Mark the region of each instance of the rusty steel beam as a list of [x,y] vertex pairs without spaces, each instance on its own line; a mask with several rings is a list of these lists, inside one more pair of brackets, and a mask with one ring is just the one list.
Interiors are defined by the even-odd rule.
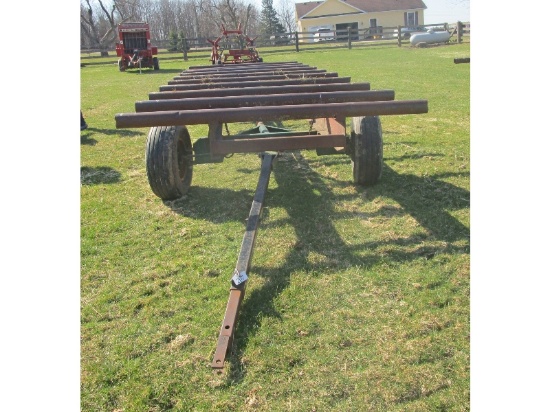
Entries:
[[466,63],[470,63],[470,58],[468,57],[466,58],[455,58],[454,61],[455,64]]
[[267,138],[253,138],[223,139],[224,140],[216,139],[210,141],[210,149],[212,155],[225,155],[235,153],[256,153],[268,151],[305,150],[321,148],[346,147],[346,135],[332,135],[284,136],[279,137],[275,136]]
[[206,73],[194,71],[192,72],[183,72],[178,75],[173,79],[178,79],[213,77],[217,77],[242,76],[246,76],[258,74],[270,74],[277,75],[275,74],[294,73],[320,73],[327,72],[327,70],[313,68],[309,69],[299,68],[289,68],[279,69],[271,68],[269,69],[241,70],[237,70],[229,72],[212,72]]
[[231,70],[235,67],[235,68],[248,67],[258,67],[281,66],[304,66],[305,64],[295,61],[290,61],[288,62],[261,62],[247,63],[240,65],[222,65],[224,64],[216,65],[207,65],[189,66],[188,70]]
[[354,91],[342,91],[310,93],[296,93],[265,95],[253,95],[197,98],[160,100],[139,101],[135,103],[135,108],[136,112],[147,112],[177,110],[193,110],[202,109],[243,107],[276,105],[336,103],[358,101],[386,101],[393,100],[396,93],[392,90],[365,91],[359,90]]
[[313,70],[294,69],[290,70],[266,70],[248,71],[225,73],[212,73],[204,74],[190,73],[177,75],[171,80],[193,80],[212,79],[220,79],[234,77],[240,77],[238,78],[248,77],[284,75],[301,75],[316,74],[327,73],[327,70]]
[[[331,73],[310,73],[292,74],[292,73],[272,75],[263,75],[251,74],[243,79],[248,82],[253,81],[275,80],[294,79],[317,78],[331,78],[338,77],[338,73],[333,72]],[[220,83],[229,83],[242,81],[243,77],[236,76],[234,77],[205,77],[197,79],[183,78],[175,78],[167,83],[169,85],[186,85],[197,84]]]
[[149,93],[149,100],[162,100],[179,99],[203,97],[213,97],[232,96],[251,95],[249,94],[260,95],[280,94],[289,93],[304,93],[315,92],[313,93],[336,91],[347,91],[370,90],[370,83],[343,83],[321,84],[291,85],[240,88],[206,89],[173,91],[153,92]]
[[232,344],[240,307],[245,294],[249,271],[251,266],[253,251],[265,197],[268,187],[273,161],[276,155],[268,154],[264,154],[262,158],[261,171],[253,201],[250,211],[237,262],[231,281],[230,293],[224,318],[222,323],[214,356],[211,365],[213,372],[219,375],[223,374],[226,356]]
[[274,70],[301,69],[309,69],[316,68],[312,66],[300,64],[291,65],[275,64],[271,65],[261,64],[253,65],[247,64],[245,65],[232,65],[224,66],[214,65],[201,69],[193,69],[185,70],[179,73],[222,73],[239,72],[259,70]]
[[337,77],[331,77],[327,78],[315,78],[293,79],[289,80],[285,79],[275,80],[269,80],[260,82],[258,81],[241,81],[222,83],[208,83],[185,85],[187,84],[173,85],[168,85],[160,86],[159,90],[162,91],[188,90],[192,90],[212,88],[228,88],[266,86],[298,85],[301,84],[316,84],[339,83],[348,82],[352,79],[349,77],[345,77],[341,78]]
[[195,74],[208,74],[219,73],[217,74],[226,73],[236,73],[260,71],[273,70],[308,70],[317,69],[317,66],[301,65],[240,65],[232,65],[230,66],[213,66],[206,69],[200,70],[197,69],[193,70],[185,70],[179,73],[182,74],[190,73]]
[[210,109],[137,113],[120,113],[115,115],[116,128],[135,128],[144,127],[180,125],[207,124],[214,121],[226,123],[240,122],[320,118],[320,117],[397,115],[427,113],[428,109],[427,100],[407,100],[403,101],[363,102],[320,104],[245,107],[229,109],[222,108],[218,109]]

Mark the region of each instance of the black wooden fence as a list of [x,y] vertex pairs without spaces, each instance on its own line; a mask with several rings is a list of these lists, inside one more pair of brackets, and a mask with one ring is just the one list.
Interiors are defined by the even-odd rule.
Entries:
[[[286,46],[297,51],[308,46],[324,43],[338,43],[347,44],[348,48],[352,48],[354,44],[359,45],[395,44],[399,47],[407,43],[412,33],[416,31],[425,31],[431,28],[435,31],[447,31],[452,34],[450,42],[460,43],[470,36],[470,23],[459,22],[453,23],[444,23],[419,26],[412,29],[401,26],[389,27],[374,27],[363,29],[354,29],[350,28],[332,31],[321,36],[315,32],[298,32],[276,33],[270,35],[248,36],[255,39],[254,45],[258,47],[275,46]],[[206,38],[185,38],[187,53],[195,51],[203,51],[212,47],[208,40],[217,38],[219,34]],[[169,50],[172,46],[172,40],[166,39],[151,39],[151,43],[161,49]],[[101,52],[97,49],[81,49],[81,53],[88,53]],[[231,44],[231,48],[241,48],[243,45]],[[112,51],[114,54],[114,45]]]

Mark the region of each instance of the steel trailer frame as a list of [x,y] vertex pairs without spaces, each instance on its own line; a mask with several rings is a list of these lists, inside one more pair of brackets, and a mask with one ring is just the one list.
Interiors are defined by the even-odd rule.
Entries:
[[[152,191],[164,201],[182,197],[190,188],[194,164],[220,162],[227,156],[236,153],[258,153],[262,159],[261,170],[238,260],[231,281],[230,295],[211,367],[216,374],[224,373],[225,360],[232,343],[239,310],[247,285],[253,248],[273,161],[279,152],[307,149],[316,150],[318,155],[347,154],[352,160],[353,183],[368,186],[376,184],[381,177],[383,153],[382,130],[379,116],[428,113],[428,100],[410,100],[396,101],[394,90],[371,90],[370,83],[351,83],[350,78],[296,62],[278,62],[274,63],[250,63],[243,65],[192,66],[157,91],[149,94],[149,100],[135,102],[136,113],[120,113],[115,115],[116,128],[129,128],[151,127],[147,141],[146,160],[148,178]],[[280,121],[289,119],[308,120],[308,130],[298,132],[268,125],[268,121]],[[257,127],[232,135],[223,133],[223,125],[239,122],[254,122]],[[208,124],[208,136],[197,140],[192,144],[186,125]],[[352,117],[350,134],[346,133],[346,117]]]

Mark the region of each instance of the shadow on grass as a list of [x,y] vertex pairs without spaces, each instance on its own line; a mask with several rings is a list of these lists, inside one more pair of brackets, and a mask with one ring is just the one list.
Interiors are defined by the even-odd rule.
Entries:
[[[258,236],[269,236],[269,228],[285,224],[291,225],[295,231],[297,238],[291,250],[276,268],[258,265],[252,262],[252,275],[264,278],[265,282],[262,286],[249,292],[242,304],[234,337],[234,345],[227,357],[232,366],[227,382],[238,383],[244,379],[246,372],[242,365],[248,342],[259,329],[262,318],[266,316],[280,318],[274,303],[278,296],[290,285],[290,274],[302,270],[309,272],[341,271],[353,266],[371,267],[383,260],[399,263],[422,259],[430,259],[439,253],[458,254],[469,253],[469,233],[469,229],[450,214],[449,210],[457,210],[469,207],[469,192],[433,177],[428,178],[398,173],[385,163],[381,183],[371,188],[356,186],[356,193],[346,194],[334,194],[332,187],[349,187],[350,182],[319,175],[299,153],[282,157],[274,165],[271,179],[277,180],[277,186],[267,190],[264,212],[268,212],[270,207],[284,208],[289,216],[282,220],[261,222]],[[335,205],[339,202],[359,197],[368,202],[382,196],[395,200],[400,205],[386,205],[367,215],[367,219],[379,216],[387,217],[411,215],[428,233],[394,239],[348,244],[340,235],[334,224],[337,220],[357,218],[357,212],[336,211]],[[241,221],[244,229],[254,192],[250,190],[235,191],[230,189],[192,187],[186,198],[164,203],[177,212],[193,218],[204,219],[214,222]],[[349,163],[348,156],[334,156],[322,160],[331,164]],[[322,263],[312,263],[308,258],[311,252],[325,257]],[[439,241],[439,245],[426,245],[427,238],[431,241]],[[326,179],[331,181],[330,188],[326,183]],[[380,248],[384,248],[384,254],[379,253]],[[249,168],[242,172],[251,173]]]
[[[157,72],[152,69],[148,68],[143,68],[140,73],[139,67],[134,69],[128,69],[120,74],[123,75],[123,74],[130,75],[141,75],[145,74],[150,75],[163,74],[172,73],[177,74],[181,73],[184,69],[164,69],[160,68]],[[159,64],[163,63],[159,60]]]
[[90,136],[93,136],[94,133],[98,133],[104,135],[116,135],[122,137],[133,137],[141,135],[144,132],[135,130],[123,129],[108,129],[92,128],[88,127],[84,132],[81,132],[81,144],[92,144],[87,142],[94,141],[93,145],[98,142],[94,139],[91,139]]
[[81,184],[84,185],[109,184],[116,183],[120,182],[121,173],[109,167],[81,167],[80,176]]
[[97,144],[97,140],[87,137],[90,135],[88,134],[84,135],[81,135],[81,145],[85,145],[94,146]]
[[[168,207],[173,211],[191,218],[210,221],[214,223],[221,223],[229,221],[241,221],[243,225],[243,234],[246,223],[246,219],[250,208],[251,200],[254,194],[253,190],[242,190],[238,191],[230,189],[220,188],[209,188],[197,186],[192,186],[186,196],[172,201],[163,201],[164,205]],[[252,173],[247,170],[246,173]]]
[[[376,214],[387,216],[395,214],[410,214],[426,230],[431,238],[445,243],[443,248],[423,245],[427,235],[418,235],[386,241],[367,242],[351,246],[343,240],[333,224],[335,220],[347,217],[345,213],[334,211],[335,200],[342,200],[342,196],[336,196],[315,171],[298,156],[297,160],[286,158],[286,166],[274,166],[273,175],[279,186],[267,192],[266,205],[281,207],[288,212],[288,223],[294,227],[297,238],[295,245],[278,268],[268,268],[252,264],[254,275],[263,277],[266,281],[260,288],[252,290],[243,302],[234,338],[234,345],[227,359],[232,365],[228,382],[237,383],[242,381],[246,373],[241,364],[249,341],[259,329],[261,320],[265,316],[280,318],[273,302],[290,285],[290,274],[298,270],[327,272],[327,263],[334,272],[353,266],[369,267],[382,260],[386,261],[405,262],[421,258],[430,259],[437,253],[468,253],[470,249],[449,244],[458,240],[469,242],[469,229],[451,215],[448,210],[469,207],[469,192],[447,183],[432,179],[425,179],[410,175],[400,175],[385,164],[381,183],[374,188],[357,187],[357,193],[364,194],[365,202],[379,196],[390,197],[399,203],[400,207],[381,208]],[[328,258],[321,264],[313,264],[307,258],[312,251]],[[388,245],[395,246],[381,257],[375,250]],[[374,251],[365,255],[365,249]]]
[[421,159],[427,157],[433,157],[431,158],[440,157],[444,157],[445,155],[440,153],[428,152],[420,152],[420,153],[391,157],[386,157],[385,160],[399,161],[410,160]]

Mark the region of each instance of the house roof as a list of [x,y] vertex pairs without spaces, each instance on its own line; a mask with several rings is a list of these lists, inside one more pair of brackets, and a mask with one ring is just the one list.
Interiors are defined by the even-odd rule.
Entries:
[[[400,10],[423,9],[427,8],[422,0],[339,0],[366,13],[381,12]],[[309,1],[311,2],[296,3],[296,12],[299,19],[326,1]]]

